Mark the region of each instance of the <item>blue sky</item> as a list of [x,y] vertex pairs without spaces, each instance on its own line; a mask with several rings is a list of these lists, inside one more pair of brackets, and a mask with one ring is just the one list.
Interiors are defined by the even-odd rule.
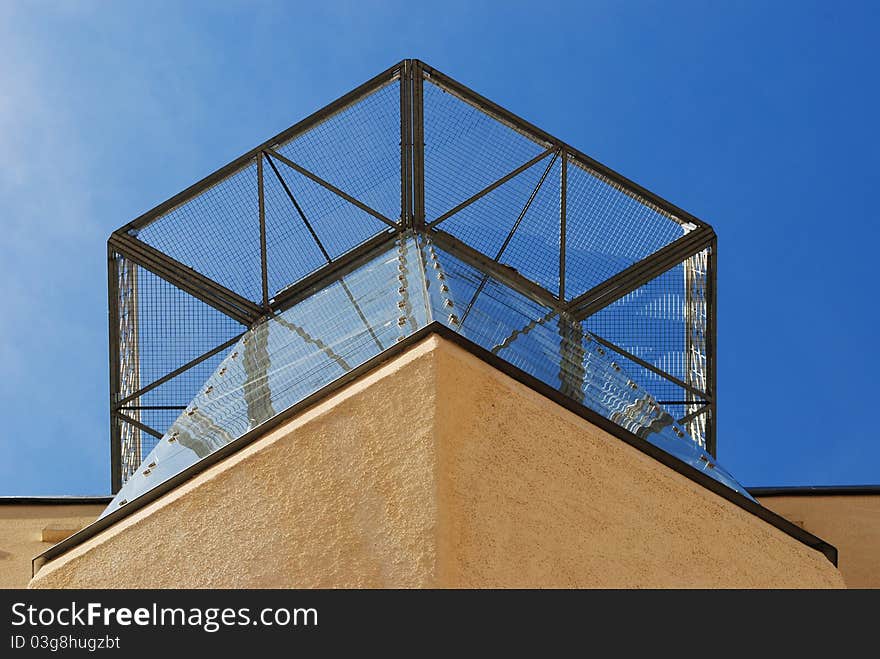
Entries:
[[880,17],[876,3],[748,2],[542,2],[463,2],[327,2],[301,6],[291,2],[7,2],[0,3],[0,296],[0,495],[108,493],[109,489],[105,242],[111,231],[405,56],[421,58],[715,226],[719,238],[719,458],[746,485],[880,483],[880,447],[873,421],[880,358],[875,347],[878,297],[873,279],[879,238],[877,193],[880,185],[876,32]]

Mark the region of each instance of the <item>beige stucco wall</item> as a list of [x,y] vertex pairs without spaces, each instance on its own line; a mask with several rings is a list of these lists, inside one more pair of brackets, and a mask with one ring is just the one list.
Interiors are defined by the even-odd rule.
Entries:
[[767,496],[760,499],[762,504],[836,546],[839,552],[839,567],[848,588],[880,588],[880,495],[819,495],[811,494],[804,496]]
[[843,587],[840,575],[825,557],[502,374],[455,345],[433,336],[178,488],[40,569],[32,587],[517,587]]
[[[0,588],[24,588],[31,579],[31,561],[33,557],[49,548],[53,542],[94,521],[103,509],[104,505],[43,504],[31,505],[24,505],[16,503],[2,503],[0,507]],[[52,542],[43,542],[44,530],[46,539],[52,538]]]

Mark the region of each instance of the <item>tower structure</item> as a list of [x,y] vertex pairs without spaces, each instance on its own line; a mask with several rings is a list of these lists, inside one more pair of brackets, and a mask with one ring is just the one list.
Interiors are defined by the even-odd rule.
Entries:
[[568,400],[744,494],[738,483],[716,463],[715,310],[716,235],[710,226],[424,63],[406,59],[114,232],[108,243],[112,484],[116,496],[109,513],[351,374],[417,332],[440,326],[476,345],[497,360],[564,395]]

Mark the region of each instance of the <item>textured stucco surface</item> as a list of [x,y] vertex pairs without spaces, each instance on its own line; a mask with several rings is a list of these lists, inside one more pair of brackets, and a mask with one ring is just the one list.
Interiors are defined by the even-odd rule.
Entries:
[[836,546],[839,552],[839,567],[848,588],[880,588],[880,495],[812,495],[792,496],[776,495],[763,497],[759,500],[765,506]]
[[[31,579],[31,561],[34,556],[46,550],[52,543],[42,541],[43,529],[50,527],[61,529],[76,529],[84,527],[96,519],[103,509],[102,505],[41,504],[37,505],[3,504],[0,508],[0,588],[24,588]],[[56,537],[60,535],[66,536],[66,533],[55,533]]]
[[824,556],[507,377],[455,345],[433,336],[139,511],[40,569],[32,587],[516,587],[843,587],[841,577]]
[[499,584],[527,587],[553,586],[568,587],[843,587],[840,574],[823,555],[555,404],[453,346],[438,353],[438,416],[442,439],[438,443],[438,461],[443,535],[441,581],[448,586],[478,587]]

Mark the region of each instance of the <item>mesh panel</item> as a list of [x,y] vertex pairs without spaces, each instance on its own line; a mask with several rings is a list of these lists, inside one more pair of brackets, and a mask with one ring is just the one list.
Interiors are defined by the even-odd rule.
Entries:
[[583,293],[684,235],[684,230],[679,224],[647,202],[640,201],[625,192],[617,185],[585,169],[570,158],[568,171],[566,246],[566,295],[570,299]]
[[[705,392],[706,372],[705,342],[695,342],[688,334],[705,331],[705,292],[703,287],[686,284],[694,278],[689,275],[686,263],[674,267],[585,320],[584,328],[645,361]],[[678,419],[694,411],[696,407],[683,404],[695,397],[681,387],[622,356],[619,357],[635,380],[656,398],[669,404],[670,413]],[[691,427],[696,440],[704,443],[705,427]],[[704,321],[699,330],[694,329],[695,314]],[[682,404],[670,404],[680,400]]]
[[[240,324],[149,271],[117,255],[119,335],[119,400],[123,399],[236,336],[244,330]],[[222,352],[187,370],[156,388],[122,405],[120,412],[162,433],[177,416],[180,410],[156,410],[155,407],[185,407],[222,358]],[[156,437],[129,424],[121,427],[123,476],[127,477],[156,442]]]
[[426,220],[430,222],[540,153],[545,148],[530,139],[427,80],[424,85],[424,124],[425,210]]
[[[218,365],[183,412],[155,412],[150,416],[154,421],[169,428],[162,441],[156,442],[140,468],[125,485],[108,511],[148,490],[332,382],[391,346],[412,330],[427,325],[428,314],[420,278],[421,270],[414,240],[407,240],[278,315],[262,321],[249,330]],[[408,291],[409,305],[401,305],[400,288]]]
[[[561,183],[561,160],[557,157],[529,207],[500,260],[504,264],[514,267],[519,273],[558,296],[559,290],[560,215]],[[543,173],[546,160],[540,163]]]
[[243,331],[243,326],[201,301],[180,290],[173,285],[144,268],[139,268],[138,279],[138,324],[140,367],[140,382],[143,387],[230,339]]
[[676,377],[684,380],[685,336],[684,306],[685,302],[684,270],[683,265],[679,264],[585,320],[586,329],[595,333]]
[[303,134],[275,149],[294,162],[343,190],[391,220],[399,220],[401,207],[400,192],[400,84],[396,79]]
[[160,217],[139,232],[139,239],[228,288],[253,301],[261,301],[261,271],[257,166],[254,160],[247,166]]
[[328,262],[281,183],[278,176],[283,180],[330,259],[336,258],[372,237],[390,228],[386,224],[278,160],[273,160],[278,177],[268,163],[264,168],[264,186],[266,202],[267,259],[270,297]]
[[492,258],[496,257],[507,237],[539,182],[552,156],[548,156],[539,162],[437,225],[439,229],[452,235],[475,249]]
[[[148,392],[124,405],[120,411],[129,416],[139,415],[139,420],[160,433],[164,433],[192,399],[199,394],[204,384],[220,363],[233,350],[230,346]],[[157,438],[142,431],[140,460],[142,460],[156,444]],[[170,408],[168,409],[149,409],[151,408]]]
[[133,262],[118,254],[113,254],[113,262],[117,284],[116,314],[118,322],[117,331],[117,347],[119,390],[120,399],[126,397],[141,389],[138,329],[139,323],[139,302],[138,281],[140,268]]

